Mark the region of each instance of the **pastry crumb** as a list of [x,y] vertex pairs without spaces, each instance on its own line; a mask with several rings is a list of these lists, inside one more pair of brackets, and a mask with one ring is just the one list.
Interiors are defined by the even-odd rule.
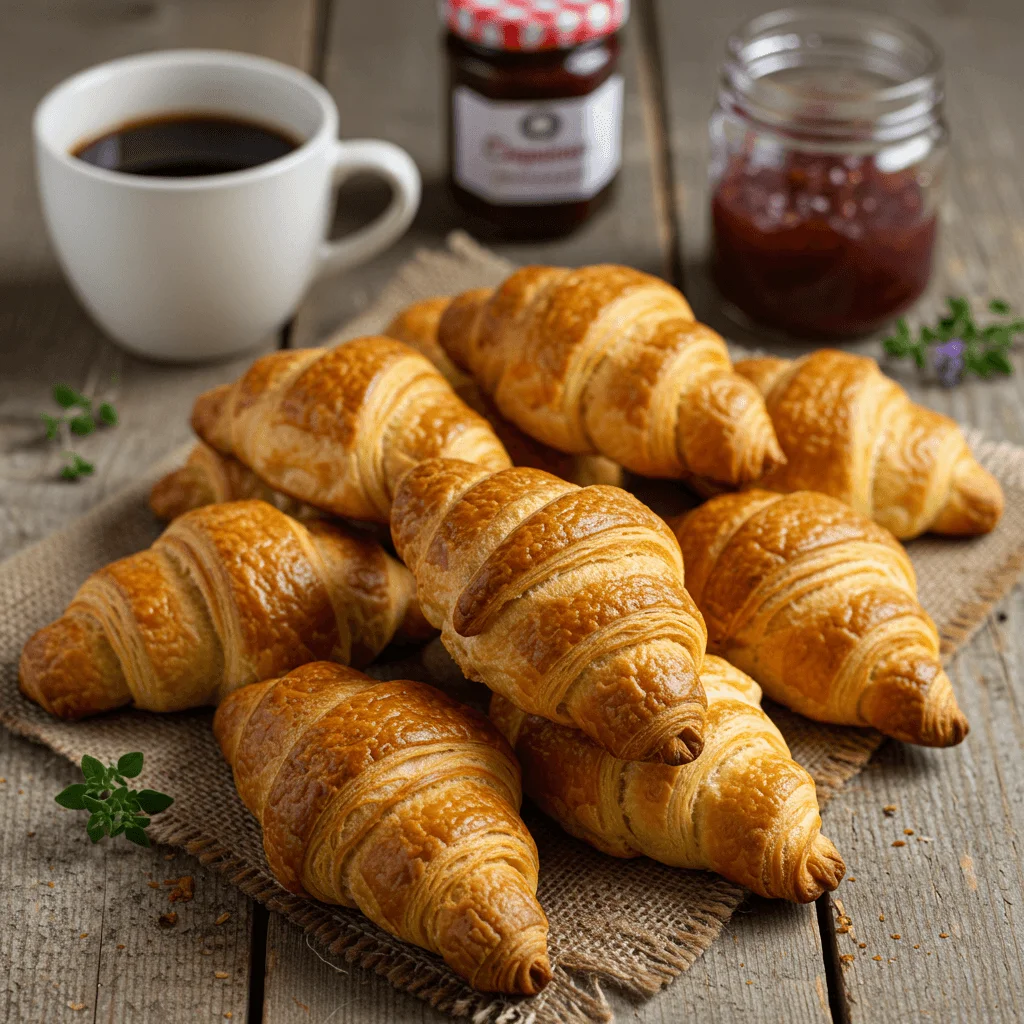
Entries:
[[855,958],[854,954],[843,954],[840,956],[840,960],[845,963],[850,963],[854,962]]
[[876,955],[871,958],[875,961],[879,962],[883,959],[881,955]]
[[125,944],[118,943],[115,948],[118,950],[123,950],[127,947],[126,946]]
[[898,808],[896,804],[887,804],[889,805],[884,805],[882,809],[884,813],[891,816],[891,815],[895,814]]
[[894,847],[902,847],[906,846],[906,842],[903,840],[894,840],[891,845]]
[[867,945],[866,942],[858,942],[858,947],[862,949],[865,949]]
[[884,913],[880,913],[878,918],[880,922],[884,922],[885,921],[885,917]]
[[193,899],[194,895],[194,877],[190,875],[186,875],[176,879],[167,879],[162,883],[166,887],[171,887],[171,891],[168,896],[169,902],[187,902]]
[[66,1004],[68,1008],[74,1011],[80,1011],[85,1008],[85,1004],[78,1002],[78,1003],[69,1000]]
[[947,939],[950,935],[948,933],[942,932],[943,933],[939,933],[939,937],[943,939]]
[[230,919],[231,915],[230,912],[224,912],[215,919],[214,924],[215,926],[219,926],[223,924]]
[[172,928],[176,926],[178,919],[178,914],[172,911],[161,915],[158,918],[158,924],[163,928]]
[[226,979],[230,977],[229,973],[225,971],[214,971],[214,977],[221,980]]
[[910,828],[905,828],[903,831],[905,835],[910,836],[910,835],[914,835],[914,830]]
[[889,936],[894,940],[900,940],[901,938],[901,934],[899,933],[893,933]]

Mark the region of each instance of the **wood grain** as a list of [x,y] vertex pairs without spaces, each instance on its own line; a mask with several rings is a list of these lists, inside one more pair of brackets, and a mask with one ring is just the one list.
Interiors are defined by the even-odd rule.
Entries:
[[[1024,642],[1024,597],[1019,587],[953,665],[954,684],[974,730],[962,748],[938,753],[887,743],[874,763],[827,808],[825,827],[847,860],[849,877],[831,902],[829,916],[840,962],[829,966],[844,979],[836,1001],[843,1019],[874,1024],[911,1018],[1017,1020],[1024,997],[1022,954],[1014,932],[1015,910],[1024,897],[1017,845],[1024,823],[1020,759]],[[933,2],[908,0],[865,5],[911,17],[936,37],[946,54],[952,144],[947,198],[942,211],[943,242],[935,281],[911,319],[934,319],[946,294],[969,294],[980,310],[988,297],[1003,296],[1024,304],[1024,195],[1018,167],[1024,139],[1018,101],[1024,80],[1015,42],[1024,30],[1024,11],[1007,0]],[[714,99],[715,74],[727,33],[764,7],[751,0],[722,0],[695,20],[670,0],[658,0],[675,213],[686,289],[697,313],[738,343],[766,346],[764,339],[738,329],[722,316],[703,264],[707,246],[706,117]],[[1024,443],[1024,361],[1016,352],[1014,377],[969,382],[950,390],[925,382],[901,364],[884,364],[919,401],[984,429],[990,437]],[[878,338],[869,338],[848,347],[880,357]],[[808,346],[771,342],[767,348],[796,356]],[[841,908],[853,923],[851,931],[836,922]],[[881,808],[893,803],[899,808],[891,818]]]
[[[663,226],[653,199],[655,181],[647,130],[649,103],[646,62],[641,49],[639,32],[631,27],[626,34],[621,61],[627,85],[624,136],[624,160],[615,201],[579,231],[564,239],[532,244],[509,244],[481,233],[482,225],[466,218],[447,193],[442,115],[446,101],[446,68],[435,4],[385,0],[366,5],[358,0],[337,0],[333,5],[324,65],[324,81],[340,107],[342,137],[378,136],[402,145],[415,159],[425,180],[422,206],[410,230],[398,244],[371,264],[316,285],[297,317],[292,343],[297,347],[317,343],[336,327],[362,311],[402,263],[421,247],[440,248],[449,232],[460,226],[514,261],[577,264],[604,259],[626,263],[657,273],[667,268]],[[343,191],[334,230],[342,233],[383,205],[385,193],[371,182],[362,181]]]
[[[0,150],[0,433],[0,558],[66,523],[188,438],[187,409],[197,391],[236,375],[245,361],[199,369],[156,366],[122,353],[91,324],[61,278],[45,234],[35,195],[29,128],[32,108],[50,86],[88,64],[140,50],[190,45],[248,49],[295,64],[308,65],[313,53],[314,0],[171,0],[52,0],[39,4],[6,1],[0,7],[0,130],[5,144]],[[0,1020],[17,1021],[99,1020],[145,1022],[246,1019],[249,987],[251,904],[233,888],[180,852],[165,862],[166,850],[143,851],[120,840],[91,846],[81,818],[55,805],[52,796],[76,776],[72,768],[49,752],[2,732],[0,741],[0,847],[0,977]],[[75,449],[96,464],[96,474],[73,485],[59,481],[60,448],[44,441],[39,414],[51,409],[50,388],[58,380],[115,404],[122,418],[118,427],[75,442]],[[195,876],[194,900],[170,906],[167,888],[151,889],[147,883],[186,874]],[[179,916],[174,927],[161,928],[157,917],[174,909]]]

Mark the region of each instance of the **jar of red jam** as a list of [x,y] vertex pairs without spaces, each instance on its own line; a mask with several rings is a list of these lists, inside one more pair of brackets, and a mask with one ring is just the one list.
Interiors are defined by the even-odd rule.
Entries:
[[448,31],[446,43],[449,68],[448,143],[451,187],[460,205],[512,237],[542,237],[564,234],[587,220],[609,197],[621,163],[623,78],[618,69],[618,31],[627,16],[628,0],[442,0],[441,8]]
[[843,338],[870,333],[919,298],[930,277],[937,232],[939,199],[947,146],[940,58],[934,44],[916,28],[893,17],[853,9],[812,7],[778,11],[755,18],[729,39],[716,110],[711,117],[712,272],[722,295],[739,317],[795,336]]

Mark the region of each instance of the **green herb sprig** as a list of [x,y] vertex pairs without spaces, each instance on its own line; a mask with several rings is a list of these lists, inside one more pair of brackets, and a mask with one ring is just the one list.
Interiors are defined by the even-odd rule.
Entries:
[[115,764],[106,767],[96,758],[86,755],[82,758],[81,767],[85,782],[70,785],[56,795],[55,800],[62,807],[74,810],[87,810],[91,812],[85,829],[94,844],[107,835],[114,837],[123,833],[130,842],[149,848],[151,844],[145,829],[150,825],[150,815],[165,811],[173,802],[173,798],[157,791],[145,789],[137,791],[128,788],[127,779],[136,778],[142,771],[144,756],[139,751],[122,755]]
[[1014,372],[1009,353],[1016,335],[1024,334],[1024,319],[1013,318],[1010,304],[1002,299],[993,299],[988,304],[988,311],[1005,320],[980,326],[975,323],[969,301],[961,297],[948,297],[947,302],[949,311],[935,326],[921,325],[915,339],[904,317],[897,320],[895,333],[882,342],[887,355],[897,358],[912,358],[919,369],[927,368],[929,347],[956,339],[963,343],[963,371],[986,379],[996,374],[1009,375]]
[[[58,383],[53,386],[52,393],[53,400],[62,410],[61,414],[53,415],[43,412],[41,417],[45,426],[47,439],[53,441],[61,439],[64,429],[77,436],[86,436],[94,432],[98,426],[117,426],[119,414],[110,402],[104,401],[95,406],[92,399],[66,384]],[[94,465],[74,452],[68,450],[65,454],[67,460],[60,474],[63,479],[73,481],[94,472]]]

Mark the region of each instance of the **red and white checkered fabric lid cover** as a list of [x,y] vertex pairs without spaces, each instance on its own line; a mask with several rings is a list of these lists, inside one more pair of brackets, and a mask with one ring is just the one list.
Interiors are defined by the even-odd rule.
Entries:
[[615,32],[628,18],[629,0],[440,0],[441,16],[451,32],[463,39],[492,49],[510,51],[529,51],[570,47]]

